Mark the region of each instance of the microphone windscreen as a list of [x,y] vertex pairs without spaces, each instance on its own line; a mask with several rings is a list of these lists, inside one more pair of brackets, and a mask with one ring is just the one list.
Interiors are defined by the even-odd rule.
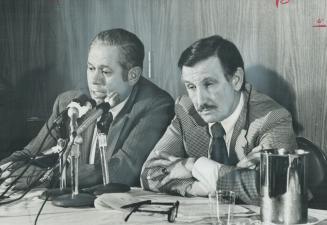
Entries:
[[78,97],[73,99],[72,101],[75,102],[79,103],[81,106],[85,106],[87,102],[91,103],[92,107],[95,107],[96,105],[96,104],[95,100],[84,94],[83,94]]

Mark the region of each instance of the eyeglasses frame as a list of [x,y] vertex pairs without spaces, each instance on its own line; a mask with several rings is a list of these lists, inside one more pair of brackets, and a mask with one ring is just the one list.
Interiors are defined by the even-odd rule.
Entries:
[[[130,216],[135,212],[145,212],[163,214],[167,214],[168,216],[168,222],[169,222],[173,223],[178,215],[179,201],[173,202],[175,203],[167,202],[153,202],[150,200],[146,200],[144,201],[138,202],[126,205],[121,207],[122,208],[129,208],[133,207],[133,208],[130,212],[125,218],[124,221],[127,222]],[[166,211],[150,210],[138,209],[142,206],[144,206],[145,205],[162,205],[173,206]],[[172,217],[173,210],[175,210],[176,208],[176,212],[174,216]]]

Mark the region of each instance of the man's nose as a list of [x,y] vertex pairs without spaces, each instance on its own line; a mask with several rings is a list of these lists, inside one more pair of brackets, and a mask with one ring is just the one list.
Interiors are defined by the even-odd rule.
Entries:
[[102,84],[104,81],[104,77],[101,71],[102,70],[96,69],[94,72],[92,77],[94,78],[92,80],[94,84]]
[[196,95],[197,105],[200,106],[206,103],[207,103],[208,98],[208,94],[205,90],[198,88],[196,92]]

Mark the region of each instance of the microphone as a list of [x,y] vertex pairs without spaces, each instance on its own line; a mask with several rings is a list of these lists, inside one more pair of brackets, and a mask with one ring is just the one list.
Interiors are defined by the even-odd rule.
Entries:
[[112,121],[113,121],[113,117],[112,113],[108,112],[107,113],[103,113],[100,119],[97,123],[97,127],[98,131],[101,131],[98,133],[102,133],[107,134]]
[[46,168],[53,167],[57,164],[59,157],[59,153],[52,153],[50,154],[44,154],[34,157],[29,160],[31,160],[31,164],[37,166],[41,168]]
[[70,108],[75,108],[80,111],[79,112],[80,115],[77,117],[81,117],[82,116],[88,111],[96,106],[96,104],[95,100],[92,99],[87,96],[88,95],[83,94],[78,97],[73,99],[68,105],[65,110],[62,111],[59,115],[53,122],[53,127],[59,126],[62,122],[68,119],[68,112]]
[[77,118],[79,118],[79,111],[77,107],[74,106],[69,108],[67,114],[70,119],[69,128],[70,126],[70,132],[71,134],[76,133],[77,126],[78,126],[77,122]]
[[64,139],[58,139],[57,143],[58,144],[38,155],[29,159],[32,165],[34,165],[42,168],[46,168],[55,166],[57,163],[61,153],[65,146],[66,142]]
[[104,113],[107,113],[110,109],[110,104],[106,102],[104,102],[100,104],[96,107],[97,108],[90,111],[89,115],[77,129],[74,135],[76,136],[81,134],[82,133],[95,121]]

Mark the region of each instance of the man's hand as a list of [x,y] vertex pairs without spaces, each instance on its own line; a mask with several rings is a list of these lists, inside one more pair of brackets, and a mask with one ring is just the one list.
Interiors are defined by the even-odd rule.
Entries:
[[121,102],[121,99],[118,93],[117,92],[113,92],[109,94],[108,94],[104,101],[104,102],[108,102],[110,104],[111,108],[115,107],[117,105]]
[[237,163],[237,167],[244,168],[254,169],[260,162],[260,155],[262,150],[267,149],[271,149],[272,147],[270,146],[266,146],[260,145],[256,147],[252,149],[252,150],[248,155],[243,158]]
[[9,169],[12,164],[12,162],[7,162],[9,163],[6,163],[0,166],[0,188],[5,188],[10,184],[11,180],[11,179],[8,178],[11,172],[9,170],[11,169]]
[[166,153],[160,153],[159,156],[160,159],[154,162],[152,166],[157,167],[155,166],[163,167],[162,169],[162,173],[166,175],[163,179],[160,184],[164,185],[171,181],[171,180],[178,179],[182,179],[191,178],[192,176],[192,170],[195,160],[195,158],[181,158],[170,155]]

